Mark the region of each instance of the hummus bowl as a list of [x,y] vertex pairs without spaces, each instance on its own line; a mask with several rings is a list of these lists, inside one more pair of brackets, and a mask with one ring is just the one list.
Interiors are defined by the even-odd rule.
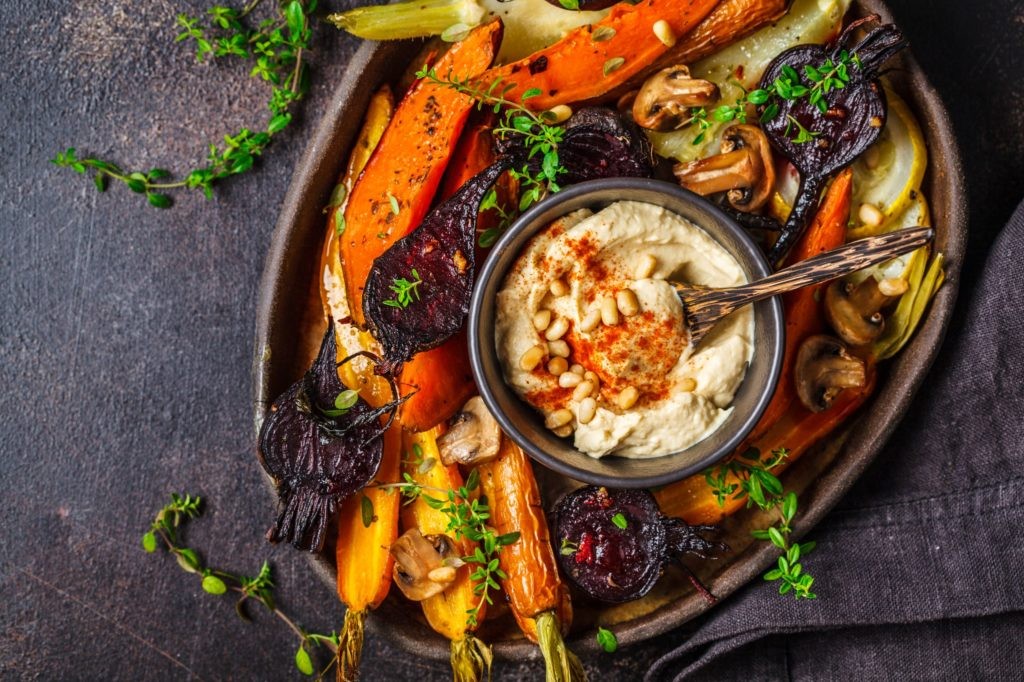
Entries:
[[538,462],[566,476],[584,482],[615,487],[655,487],[676,481],[705,469],[737,448],[759,419],[771,397],[781,369],[784,341],[783,307],[777,297],[753,305],[753,339],[749,364],[723,420],[704,438],[683,449],[656,456],[637,458],[609,455],[595,459],[574,447],[571,438],[561,438],[546,427],[542,415],[505,382],[496,331],[499,326],[498,295],[508,274],[533,238],[555,221],[581,209],[597,211],[617,202],[630,201],[659,206],[700,228],[739,264],[748,282],[764,277],[772,271],[759,248],[739,225],[710,202],[678,186],[657,180],[617,178],[580,183],[544,200],[518,218],[494,246],[478,277],[471,303],[467,330],[472,368],[481,396],[506,433]]

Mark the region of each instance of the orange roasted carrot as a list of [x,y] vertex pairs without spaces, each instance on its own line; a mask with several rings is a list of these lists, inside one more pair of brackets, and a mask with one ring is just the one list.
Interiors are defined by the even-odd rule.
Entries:
[[574,29],[556,43],[518,61],[489,69],[477,81],[485,88],[500,77],[504,86],[514,86],[503,96],[517,103],[527,90],[537,88],[541,94],[527,100],[526,105],[535,110],[548,109],[556,105],[599,99],[619,86],[644,73],[671,48],[653,32],[655,22],[665,20],[673,36],[683,36],[692,30],[712,11],[719,0],[643,0],[637,4],[622,3],[614,6],[606,17],[593,24]]
[[[470,367],[465,333],[461,331],[436,348],[418,353],[403,365],[400,380],[400,388],[403,396],[409,396],[401,408],[400,419],[405,427],[414,432],[425,431],[449,419],[476,391]],[[450,197],[466,182],[491,164],[496,158],[489,125],[481,123],[468,127],[460,139],[444,177],[440,194],[441,201]],[[485,215],[481,220],[486,220],[493,216]]]
[[711,54],[729,44],[738,41],[765,25],[783,16],[791,3],[787,0],[722,0],[708,16],[689,33],[680,39],[674,48],[667,53],[657,64],[657,68],[678,64],[690,64]]
[[[471,576],[475,566],[468,562],[457,569],[455,581],[442,592],[421,602],[424,614],[431,628],[451,641],[451,665],[456,682],[478,681],[486,671],[489,677],[491,654],[489,647],[474,637],[473,633],[485,617],[486,604],[475,591],[476,582]],[[425,488],[424,494],[435,499],[444,497],[439,491],[457,490],[463,486],[463,479],[456,465],[446,466],[441,463],[436,440],[441,433],[438,428],[419,433],[404,432],[404,450],[408,455],[402,470],[417,484]],[[422,495],[402,507],[401,516],[405,530],[416,528],[424,535],[447,535],[460,557],[474,554],[477,544],[465,537],[455,539],[449,532],[449,515],[427,503]],[[469,619],[469,611],[475,611],[475,622]]]
[[[364,170],[353,188],[344,216],[346,225],[341,250],[351,315],[358,324],[363,325],[362,293],[366,278],[374,261],[396,241],[418,226],[429,209],[439,182],[474,103],[472,98],[443,85],[420,79],[400,102],[393,118]],[[453,45],[435,64],[438,73],[470,77],[480,74],[491,64],[501,37],[501,22],[493,22],[477,28],[464,40]]]
[[563,642],[562,633],[567,632],[572,618],[572,608],[567,587],[560,577],[538,488],[530,462],[524,452],[508,438],[503,436],[498,456],[495,460],[478,465],[481,489],[488,502],[493,527],[499,535],[519,533],[518,540],[501,548],[498,554],[499,566],[507,577],[500,581],[514,616],[523,632],[530,640],[541,644],[549,680],[577,680],[585,677],[579,661]]
[[[758,438],[773,425],[797,398],[794,373],[794,364],[799,348],[808,337],[822,332],[825,328],[821,299],[826,283],[791,291],[783,296],[786,325],[786,332],[783,365],[775,392],[765,412],[752,432],[750,438]],[[797,262],[842,245],[845,241],[852,197],[852,170],[846,169],[837,176],[828,189],[819,209],[812,222],[795,246],[789,262]]]
[[[792,404],[786,414],[762,436],[741,446],[739,453],[754,446],[763,454],[785,447],[790,454],[773,472],[777,474],[835,431],[864,403],[874,390],[877,373],[869,360],[867,370],[867,381],[865,387],[844,390],[835,400],[830,408],[822,412],[814,413],[807,410],[798,401]],[[681,518],[691,524],[714,524],[745,507],[746,501],[727,498],[723,506],[719,503],[701,473],[653,492],[662,511],[667,515]],[[729,483],[739,482],[730,475]]]

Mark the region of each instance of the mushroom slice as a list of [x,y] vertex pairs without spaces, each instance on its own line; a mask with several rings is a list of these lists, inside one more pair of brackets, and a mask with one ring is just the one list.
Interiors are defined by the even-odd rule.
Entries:
[[712,82],[691,77],[687,66],[679,65],[662,69],[646,80],[641,87],[632,104],[632,113],[634,121],[643,128],[658,131],[668,131],[676,129],[688,123],[691,119],[690,108],[704,106],[718,99],[718,87]]
[[836,396],[844,389],[864,386],[866,381],[865,366],[862,360],[849,354],[848,350],[841,340],[827,335],[815,335],[804,341],[797,354],[795,369],[795,380],[798,396],[805,407],[814,412],[821,412],[828,408]]
[[[455,580],[455,570],[444,563],[444,557],[438,548],[438,544],[425,537],[416,529],[410,529],[397,539],[390,548],[390,552],[395,559],[392,578],[407,598],[414,601],[422,601],[444,591]],[[444,548],[451,544],[444,537]]]
[[490,461],[497,457],[500,444],[501,432],[497,422],[488,410],[480,397],[476,396],[467,401],[460,412],[454,416],[449,429],[437,442],[441,461],[447,466],[454,464],[475,465]]
[[750,212],[760,209],[770,197],[775,181],[774,165],[768,140],[759,127],[745,124],[736,124],[725,130],[720,154],[686,163],[677,164],[673,171],[682,186],[702,196],[725,192],[732,207],[739,211]]
[[888,279],[878,282],[873,276],[869,276],[857,285],[851,282],[839,280],[828,286],[825,295],[825,311],[827,319],[839,337],[845,342],[853,346],[865,345],[876,341],[883,334],[885,322],[882,310],[900,297],[908,288],[907,281],[899,278]]

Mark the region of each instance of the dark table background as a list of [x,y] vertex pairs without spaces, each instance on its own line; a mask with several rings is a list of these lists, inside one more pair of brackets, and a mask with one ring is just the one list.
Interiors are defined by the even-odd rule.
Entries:
[[[293,636],[263,613],[253,625],[238,621],[228,600],[209,596],[165,554],[144,555],[138,539],[170,491],[188,491],[206,498],[206,512],[187,534],[211,565],[255,573],[264,557],[273,563],[281,606],[306,626],[323,632],[339,626],[343,611],[331,588],[315,580],[304,556],[285,547],[272,547],[262,538],[273,512],[255,460],[249,396],[257,286],[272,229],[295,162],[358,41],[323,26],[314,34],[314,86],[296,126],[271,147],[257,171],[223,185],[213,200],[178,194],[174,209],[160,212],[120,187],[100,196],[87,180],[46,163],[67,145],[135,167],[183,169],[202,156],[205,141],[263,121],[267,89],[237,64],[197,65],[183,46],[173,44],[175,13],[204,11],[208,0],[6,1],[0,4],[0,50],[7,73],[0,99],[0,230],[0,670],[4,677],[54,679],[239,679],[295,677]],[[971,236],[961,286],[971,288],[991,242],[1024,192],[1024,7],[1014,0],[945,3],[895,0],[890,5],[952,114],[963,152],[971,200]],[[372,636],[363,655],[365,679],[449,679],[448,662],[421,661]],[[586,663],[595,680],[634,679],[652,658],[682,641],[686,633],[676,632]],[[533,679],[542,673],[538,666],[497,665],[498,679]]]

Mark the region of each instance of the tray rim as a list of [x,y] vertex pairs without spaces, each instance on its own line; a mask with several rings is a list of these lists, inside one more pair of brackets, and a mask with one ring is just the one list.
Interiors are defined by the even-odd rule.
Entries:
[[[940,96],[909,49],[901,57],[903,76],[914,88],[900,93],[919,117],[929,150],[928,189],[930,213],[946,216],[946,225],[938,231],[946,268],[946,282],[933,301],[927,319],[901,354],[887,365],[889,370],[877,393],[852,424],[848,438],[826,470],[803,492],[801,519],[793,526],[797,538],[815,526],[840,500],[880,452],[901,420],[941,350],[955,308],[967,238],[967,197],[961,157],[952,124]],[[252,373],[254,430],[255,434],[278,384],[272,348],[295,322],[294,296],[284,296],[283,289],[300,281],[304,263],[294,253],[308,250],[321,236],[316,229],[303,230],[304,223],[323,227],[321,207],[325,204],[357,129],[346,120],[353,108],[362,116],[370,96],[392,59],[405,64],[418,48],[414,42],[380,43],[366,41],[357,49],[339,82],[307,148],[297,164],[270,241],[258,293]],[[448,643],[415,619],[394,619],[399,612],[386,602],[366,621],[371,632],[386,638],[408,651],[435,660],[448,660]],[[620,645],[639,643],[687,623],[709,609],[704,602],[692,593],[615,629]],[[710,587],[723,601],[774,563],[775,549],[765,543],[738,558],[716,576]],[[536,646],[525,640],[493,642],[494,655],[505,660],[540,658]],[[879,0],[854,0],[848,14],[878,13],[884,22],[894,21],[889,9]],[[316,575],[333,588],[335,581],[333,562],[320,555],[309,556]],[[569,637],[577,653],[596,653],[599,648],[589,633]],[[264,474],[267,490],[273,491],[272,481]],[[254,436],[253,450],[258,462]]]

